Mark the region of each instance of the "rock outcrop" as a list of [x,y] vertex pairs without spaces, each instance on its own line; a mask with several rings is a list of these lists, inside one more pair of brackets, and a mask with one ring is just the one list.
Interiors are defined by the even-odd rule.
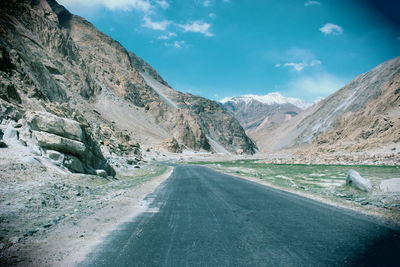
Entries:
[[[119,43],[96,29],[93,25],[82,18],[72,14],[54,0],[20,1],[5,0],[0,2],[0,108],[10,117],[21,118],[19,111],[44,111],[80,123],[99,145],[103,153],[108,154],[126,155],[133,154],[140,156],[141,152],[134,144],[139,143],[143,145],[156,147],[168,138],[175,138],[179,144],[187,149],[212,151],[207,135],[231,153],[240,152],[250,154],[255,152],[256,147],[246,134],[238,122],[215,102],[173,90],[150,65],[133,53],[128,51]],[[74,136],[59,136],[58,126],[49,118],[37,123],[44,127],[49,127],[48,133],[80,142],[78,134]],[[191,106],[204,104],[206,107]],[[64,127],[76,127],[72,124]]]
[[70,119],[63,118],[47,112],[27,112],[16,124],[13,120],[5,121],[3,138],[9,142],[18,142],[32,151],[31,155],[46,157],[57,166],[66,168],[73,172],[91,174],[95,174],[101,169],[110,176],[114,176],[115,172],[103,155],[98,144],[86,130],[84,126],[78,122]]
[[357,171],[353,170],[349,170],[346,181],[346,185],[351,186],[357,189],[367,192],[371,191],[372,187],[372,186],[371,182],[367,179],[362,177]]

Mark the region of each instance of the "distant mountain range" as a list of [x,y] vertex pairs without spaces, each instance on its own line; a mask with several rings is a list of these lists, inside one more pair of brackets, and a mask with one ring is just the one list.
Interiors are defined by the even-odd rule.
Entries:
[[237,105],[243,103],[247,104],[247,105],[252,103],[253,102],[258,102],[266,105],[270,105],[279,104],[277,105],[286,104],[292,104],[296,106],[301,109],[304,109],[312,105],[312,103],[301,100],[301,99],[289,97],[285,97],[281,94],[278,92],[274,92],[264,95],[252,95],[252,94],[233,97],[227,97],[220,100],[219,102],[226,104],[227,102],[231,102],[237,104]]
[[238,119],[242,126],[248,133],[253,132],[261,131],[280,124],[291,119],[303,111],[303,110],[312,104],[296,98],[286,97],[277,92],[276,92],[265,95],[245,95],[234,97],[230,97],[222,99],[220,101],[225,109]]

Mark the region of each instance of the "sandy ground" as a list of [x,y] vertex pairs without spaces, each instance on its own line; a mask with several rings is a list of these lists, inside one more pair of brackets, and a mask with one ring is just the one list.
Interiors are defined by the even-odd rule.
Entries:
[[55,169],[50,169],[44,165],[21,161],[9,162],[16,155],[8,154],[1,154],[0,159],[0,180],[1,184],[0,207],[1,242],[0,247],[0,266],[71,266],[83,259],[87,252],[102,241],[108,233],[146,209],[148,204],[143,200],[146,195],[154,191],[173,171],[172,167],[150,164],[142,164],[140,169],[129,167],[117,169],[117,179],[107,179],[97,176],[60,173]]
[[[170,166],[167,172],[131,190],[120,196],[113,199],[105,206],[97,211],[92,215],[81,220],[76,224],[65,223],[45,235],[40,239],[27,242],[21,250],[21,254],[27,253],[31,266],[71,266],[83,260],[85,256],[90,250],[103,241],[103,240],[109,233],[117,228],[122,224],[133,219],[136,216],[147,209],[149,203],[144,200],[145,196],[153,191],[164,181],[169,177],[173,170]],[[22,267],[26,263],[21,263]]]

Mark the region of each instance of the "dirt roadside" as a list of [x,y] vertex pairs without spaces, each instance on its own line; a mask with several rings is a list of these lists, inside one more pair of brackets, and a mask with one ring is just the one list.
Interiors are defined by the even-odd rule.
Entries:
[[[15,259],[11,263],[16,266],[72,266],[84,259],[85,255],[98,244],[112,231],[125,222],[131,220],[146,209],[148,204],[144,199],[146,195],[152,192],[163,182],[170,176],[173,171],[173,167],[168,167],[166,172],[146,182],[126,191],[104,203],[101,207],[91,214],[84,214],[77,220],[64,220],[36,237],[20,241],[9,249],[7,253],[10,257]],[[18,255],[17,259],[11,255]]]

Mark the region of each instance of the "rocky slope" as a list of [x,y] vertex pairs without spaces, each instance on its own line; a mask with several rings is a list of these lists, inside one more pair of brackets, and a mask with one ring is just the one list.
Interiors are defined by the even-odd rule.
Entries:
[[290,121],[279,126],[257,134],[254,138],[263,151],[277,150],[287,147],[304,144],[311,144],[306,153],[319,150],[332,152],[336,150],[347,151],[359,151],[384,147],[392,149],[399,149],[400,133],[400,97],[399,93],[400,83],[400,56],[381,64],[370,71],[359,76],[335,93],[304,111]]
[[225,98],[220,101],[225,109],[235,117],[250,136],[257,136],[257,132],[267,131],[270,127],[277,126],[285,122],[290,120],[301,112],[311,104],[295,98],[288,98],[283,96],[279,93],[271,93],[263,96],[255,95],[246,95],[235,97]]
[[73,120],[81,126],[103,155],[120,155],[141,156],[140,148],[151,149],[172,149],[178,152],[184,149],[236,153],[254,153],[256,148],[254,144],[247,136],[238,122],[215,102],[196,96],[181,93],[172,89],[151,66],[133,53],[128,51],[117,42],[99,31],[91,24],[82,18],[71,14],[54,0],[20,1],[5,0],[0,3],[0,96],[1,118],[3,125],[21,119],[25,123],[27,115],[30,111],[48,112],[62,119]]

